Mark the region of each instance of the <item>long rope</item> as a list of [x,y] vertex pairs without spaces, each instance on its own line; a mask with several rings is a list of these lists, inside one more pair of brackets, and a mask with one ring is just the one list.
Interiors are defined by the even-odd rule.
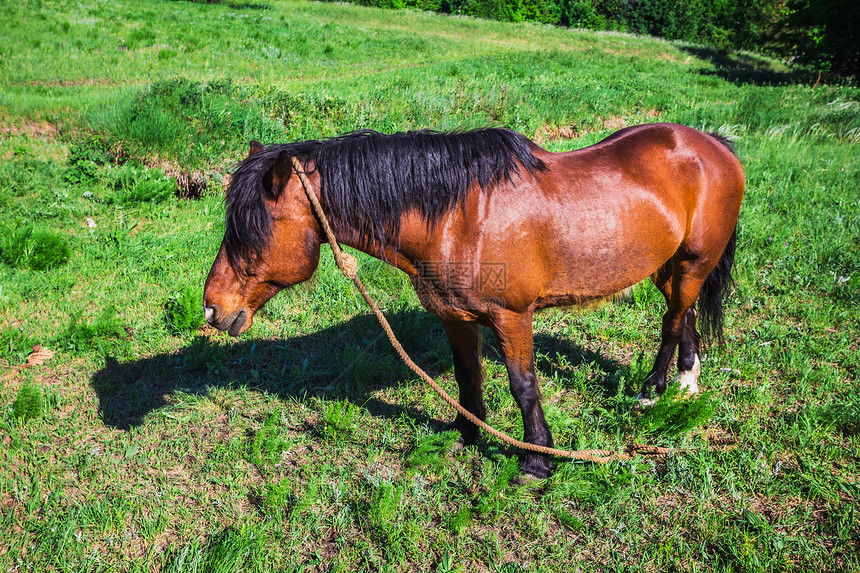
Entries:
[[366,289],[357,274],[358,264],[355,258],[341,248],[335,237],[303,166],[296,157],[292,157],[292,163],[306,194],[323,229],[333,252],[336,264],[343,274],[351,279],[373,312],[398,355],[410,369],[430,386],[446,402],[470,422],[509,445],[524,450],[554,456],[600,463],[605,463],[616,460],[630,460],[638,456],[645,456],[649,459],[662,460],[679,450],[662,447],[637,444],[630,444],[625,452],[611,450],[591,449],[570,451],[542,446],[518,440],[490,426],[466,409],[440,386],[422,369],[414,362],[399,342],[384,315]]

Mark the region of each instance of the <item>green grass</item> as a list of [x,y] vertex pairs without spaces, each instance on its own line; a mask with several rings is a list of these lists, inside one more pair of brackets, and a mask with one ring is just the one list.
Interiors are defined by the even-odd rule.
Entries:
[[12,413],[13,417],[21,423],[25,423],[32,419],[38,418],[43,414],[44,404],[44,396],[41,389],[25,382],[18,390],[17,396],[13,404]]
[[[697,47],[637,37],[322,3],[86,0],[72,4],[29,1],[0,5],[0,443],[0,569],[48,571],[521,571],[709,571],[856,570],[860,565],[858,440],[860,341],[860,89],[851,85],[802,84],[777,63],[740,53],[724,59]],[[638,461],[601,466],[561,461],[550,479],[520,485],[512,452],[486,437],[470,448],[454,449],[446,425],[454,415],[397,360],[374,320],[326,252],[313,282],[277,295],[238,341],[202,327],[198,297],[223,233],[222,179],[247,152],[248,140],[279,141],[323,137],[350,130],[510,126],[558,151],[588,145],[626,124],[669,120],[732,136],[748,175],[736,265],[737,291],[726,316],[726,346],[708,349],[700,384],[708,394],[702,402],[665,403],[666,413],[638,414],[632,400],[657,348],[662,296],[648,284],[637,286],[631,299],[592,311],[560,308],[535,318],[537,362],[547,417],[560,448],[623,448],[630,440],[690,449],[664,463]],[[398,271],[360,254],[361,273],[412,356],[449,391],[456,392],[448,346],[438,320],[421,310],[408,282]],[[516,436],[523,431],[498,350],[485,331],[486,396],[491,424]],[[737,448],[712,451],[702,447],[708,434],[735,436]],[[23,367],[35,343],[57,352],[43,365]]]

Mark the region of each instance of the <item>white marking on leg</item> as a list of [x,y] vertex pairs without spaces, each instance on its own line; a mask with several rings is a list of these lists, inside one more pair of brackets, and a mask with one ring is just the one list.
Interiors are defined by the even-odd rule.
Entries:
[[649,408],[655,404],[658,398],[656,397],[652,399],[645,397],[643,393],[641,392],[635,397],[639,404],[639,407],[643,409]]
[[700,374],[701,368],[700,360],[698,354],[696,354],[694,363],[690,370],[681,372],[679,381],[681,386],[681,391],[691,395],[699,392],[699,388],[697,382],[697,380]]

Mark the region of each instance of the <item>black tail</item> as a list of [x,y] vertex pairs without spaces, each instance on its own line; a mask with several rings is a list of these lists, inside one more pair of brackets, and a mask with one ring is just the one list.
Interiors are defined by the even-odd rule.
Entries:
[[731,274],[735,254],[737,238],[737,230],[735,229],[717,265],[707,277],[698,297],[697,309],[699,314],[699,323],[705,343],[715,340],[718,344],[723,345],[724,304],[734,285],[734,281]]

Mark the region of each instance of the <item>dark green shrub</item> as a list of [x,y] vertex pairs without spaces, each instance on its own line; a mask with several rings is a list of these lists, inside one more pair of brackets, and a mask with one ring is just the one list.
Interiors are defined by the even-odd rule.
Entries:
[[561,17],[561,4],[555,0],[523,0],[521,13],[524,21],[532,21],[549,24],[559,24]]
[[860,53],[855,31],[860,27],[859,12],[848,0],[728,0],[716,2],[701,0],[348,0],[359,4],[396,9],[413,8],[453,14],[460,14],[513,22],[531,21],[592,29],[626,31],[703,44],[723,50],[734,49],[756,50],[779,55],[824,71],[828,70],[857,77],[860,66]]
[[860,78],[860,39],[857,34],[860,29],[860,10],[854,0],[789,0],[783,10],[780,31],[772,43],[785,56],[790,57],[803,65],[807,65],[822,71],[831,71],[856,78]]
[[606,26],[606,17],[599,13],[593,3],[585,0],[564,1],[561,16],[561,23],[567,26],[594,29],[604,29]]
[[23,422],[41,417],[44,410],[44,395],[42,391],[39,387],[27,382],[20,387],[15,401],[13,405],[13,416]]
[[628,4],[624,14],[629,31],[642,34],[647,34],[672,39],[682,39],[690,41],[707,41],[710,37],[711,29],[716,19],[716,8],[713,3],[696,0],[638,0]]
[[97,181],[99,168],[112,160],[113,156],[106,144],[97,138],[93,137],[75,143],[70,146],[68,164],[65,174],[66,181],[73,185],[84,186],[89,186]]
[[107,203],[118,203],[122,204],[147,202],[158,203],[168,199],[175,194],[177,187],[175,178],[169,178],[157,169],[150,169],[128,163],[112,171],[109,177],[110,183],[114,190],[113,194],[107,198]]
[[164,305],[165,311],[165,320],[168,327],[173,332],[178,334],[196,330],[203,320],[202,307],[202,297],[198,290],[187,287],[182,287],[180,291],[170,297]]
[[512,22],[520,22],[525,20],[523,0],[443,0],[442,10],[451,13],[465,14],[483,18]]
[[6,233],[0,241],[0,259],[10,266],[41,271],[61,266],[67,262],[71,251],[67,240],[64,236],[45,229],[36,228],[32,226],[27,226]]

